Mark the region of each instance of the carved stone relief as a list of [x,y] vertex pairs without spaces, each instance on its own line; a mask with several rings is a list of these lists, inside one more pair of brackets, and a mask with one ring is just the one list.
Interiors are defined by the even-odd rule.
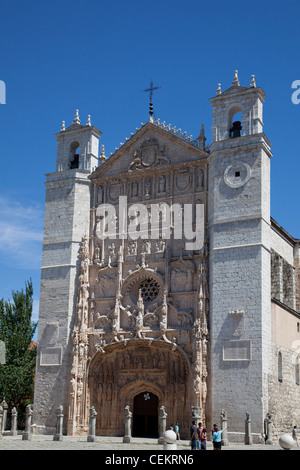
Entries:
[[118,179],[113,179],[110,183],[108,189],[108,197],[111,203],[112,202],[116,202],[121,194],[121,181]]
[[149,138],[144,141],[140,148],[134,152],[132,161],[129,166],[128,171],[130,172],[132,171],[144,169],[156,167],[165,164],[169,163],[169,159],[165,154],[165,147],[160,147],[157,140],[153,138]]
[[191,261],[186,261],[181,258],[179,261],[171,263],[171,271],[170,278],[171,288],[171,292],[188,291],[193,290],[193,280],[194,266]]
[[178,192],[184,192],[191,188],[192,178],[192,174],[189,168],[183,168],[179,170],[178,170],[175,175],[175,187]]
[[97,288],[99,297],[112,297],[116,295],[116,285],[117,273],[115,269],[111,268],[106,268],[99,270],[97,279],[98,283]]

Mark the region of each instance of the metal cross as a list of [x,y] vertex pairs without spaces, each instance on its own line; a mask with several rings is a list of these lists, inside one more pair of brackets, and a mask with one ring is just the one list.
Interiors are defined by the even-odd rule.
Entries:
[[150,109],[149,113],[152,117],[153,113],[153,105],[152,101],[153,91],[158,89],[162,87],[158,86],[154,87],[153,85],[153,81],[151,79],[150,86],[150,87],[142,91],[146,92],[150,92]]

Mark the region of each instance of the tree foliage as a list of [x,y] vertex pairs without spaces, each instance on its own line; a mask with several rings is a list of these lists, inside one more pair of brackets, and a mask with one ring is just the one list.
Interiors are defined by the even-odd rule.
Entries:
[[5,342],[6,352],[6,364],[0,366],[0,401],[3,397],[9,405],[18,407],[32,401],[34,388],[35,361],[36,359],[36,346],[32,347],[32,340],[38,323],[32,322],[33,295],[33,290],[32,281],[25,282],[25,290],[17,291],[12,291],[12,301],[8,300],[0,299],[0,339]]

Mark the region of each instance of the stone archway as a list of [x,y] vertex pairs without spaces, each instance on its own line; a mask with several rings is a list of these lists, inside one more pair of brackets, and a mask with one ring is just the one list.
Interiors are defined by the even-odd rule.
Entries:
[[[178,421],[182,429],[190,423],[190,371],[187,359],[180,350],[172,350],[172,345],[158,340],[150,342],[142,339],[131,339],[127,344],[121,343],[115,343],[106,347],[104,353],[98,353],[93,359],[90,365],[88,375],[88,391],[90,406],[97,408],[96,435],[117,435],[122,436],[124,432],[124,409],[128,404],[134,416],[145,416],[140,421],[146,420],[145,415],[152,416],[152,422],[158,423],[159,408],[164,405],[168,416],[168,424]],[[157,398],[157,420],[151,410],[144,413],[134,411],[135,397],[146,392]],[[147,424],[146,434],[157,425],[153,424],[148,428]],[[141,424],[138,428],[138,433],[141,433]]]

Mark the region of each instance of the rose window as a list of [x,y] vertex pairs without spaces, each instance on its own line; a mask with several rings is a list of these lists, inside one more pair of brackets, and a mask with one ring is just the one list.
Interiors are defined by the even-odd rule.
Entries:
[[146,278],[148,279],[143,280],[139,287],[144,302],[147,303],[152,301],[155,300],[158,295],[159,291],[159,285],[157,281],[155,279],[151,278]]

